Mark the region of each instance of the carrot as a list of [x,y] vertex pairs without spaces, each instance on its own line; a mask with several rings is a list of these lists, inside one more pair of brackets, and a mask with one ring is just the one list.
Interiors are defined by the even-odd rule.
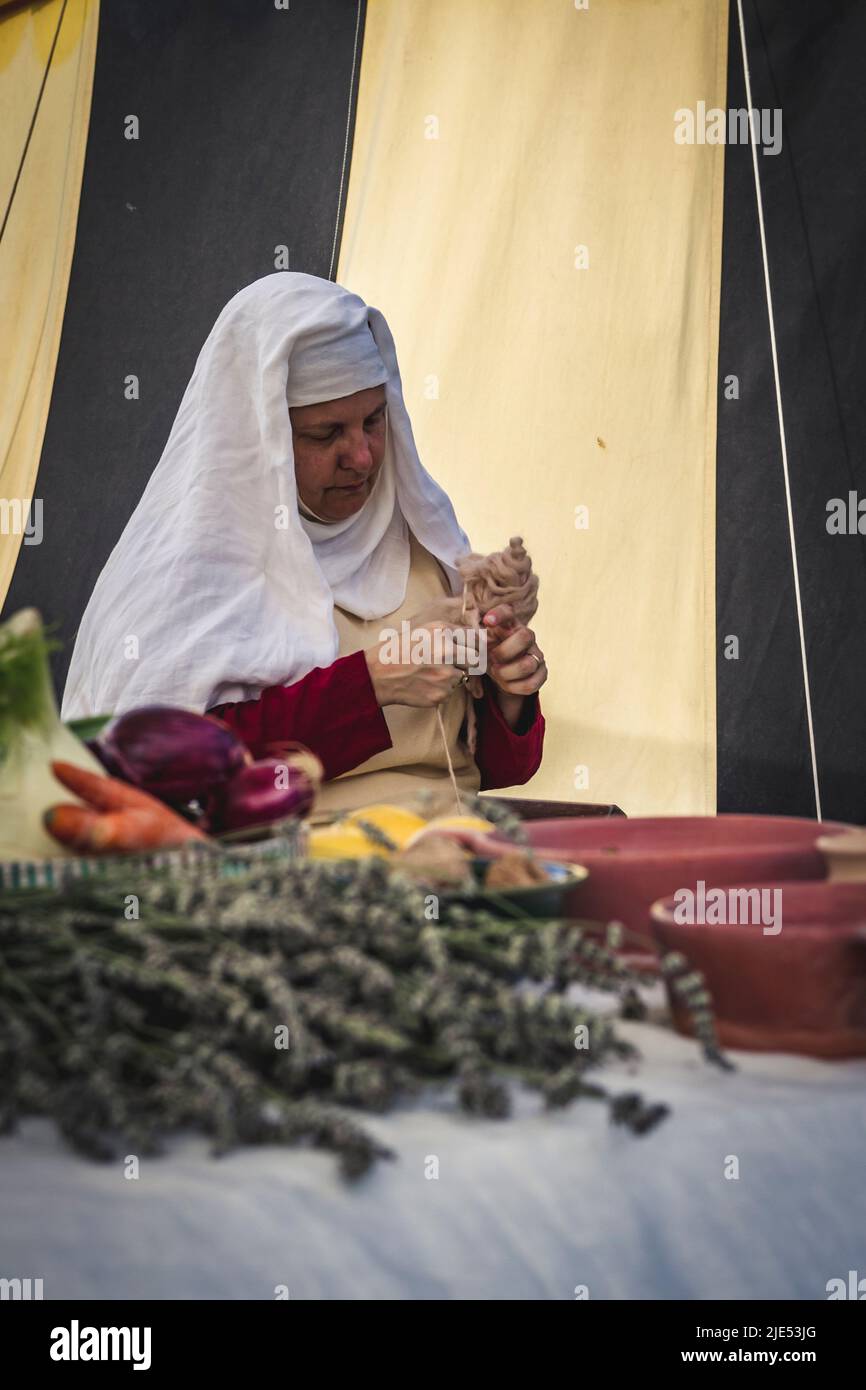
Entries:
[[65,761],[52,761],[51,766],[52,772],[60,783],[90,805],[100,811],[111,811],[125,809],[149,809],[160,808],[168,815],[174,815],[163,804],[149,794],[118,779],[92,772]]
[[84,851],[88,849],[94,826],[99,819],[99,814],[89,807],[67,804],[60,804],[49,808],[43,813],[43,823],[47,831],[62,844],[75,851]]
[[62,844],[78,852],[99,854],[141,851],[176,846],[190,840],[201,840],[205,838],[195,827],[187,824],[179,817],[171,816],[172,825],[168,828],[162,815],[147,809],[135,808],[101,814],[89,807],[63,803],[48,809],[43,816],[44,824],[49,833]]
[[203,841],[208,838],[196,827],[186,821],[153,796],[116,779],[92,773],[67,762],[56,761],[50,764],[55,777],[65,786],[90,804],[85,806],[63,803],[49,808],[44,815],[44,825],[52,836],[69,848],[92,853],[126,852],[176,846],[193,840]]

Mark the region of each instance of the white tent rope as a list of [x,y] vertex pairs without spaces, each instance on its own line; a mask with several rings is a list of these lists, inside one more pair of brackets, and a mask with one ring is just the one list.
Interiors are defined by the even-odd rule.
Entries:
[[812,772],[817,821],[821,821],[822,817],[809,681],[795,533],[790,486],[785,429],[766,238],[754,122],[755,116],[752,100],[750,73],[746,44],[742,0],[737,0],[738,17],[749,121],[750,139],[769,325],[769,331],[777,407],[790,541],[794,586],[799,635]]

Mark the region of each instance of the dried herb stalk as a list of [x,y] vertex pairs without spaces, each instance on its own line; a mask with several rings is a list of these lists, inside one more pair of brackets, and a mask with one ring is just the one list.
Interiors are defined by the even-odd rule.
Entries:
[[[620,993],[626,1014],[638,1007],[631,977],[614,955],[572,922],[505,921],[486,912],[454,909],[444,924],[428,920],[431,900],[378,857],[347,866],[325,861],[264,861],[228,878],[193,863],[179,876],[139,875],[119,868],[104,880],[77,882],[58,895],[43,889],[0,897],[0,1127],[8,1131],[25,1113],[49,1114],[75,1149],[96,1158],[158,1151],[166,1135],[189,1125],[212,1135],[216,1153],[242,1143],[304,1141],[336,1152],[345,1175],[358,1176],[386,1152],[347,1111],[381,1112],[433,1082],[455,1081],[460,1105],[470,1113],[503,1118],[509,1110],[509,1076],[539,1089],[550,1106],[606,1093],[586,1077],[603,1059],[633,1054],[611,1020],[589,1014],[564,997],[569,984],[582,980]],[[632,1096],[611,1099],[613,1118],[641,1133],[665,1113]],[[587,1026],[589,1046],[575,1047],[577,1026]]]

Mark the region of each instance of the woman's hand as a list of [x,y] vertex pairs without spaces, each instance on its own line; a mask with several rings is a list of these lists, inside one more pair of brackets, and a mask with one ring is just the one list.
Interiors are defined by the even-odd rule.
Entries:
[[[416,661],[398,662],[387,659],[386,642],[379,642],[364,651],[378,705],[382,707],[391,704],[428,708],[442,704],[464,680],[464,669],[455,663],[435,664]],[[430,633],[430,650],[435,652],[435,632],[446,630],[451,634],[452,642],[450,647],[440,638],[445,652],[457,658],[473,649],[468,645],[470,630],[457,621],[462,610],[462,599],[435,600],[411,619],[410,652],[425,632]],[[417,618],[426,616],[431,609],[442,609],[442,616],[420,623]],[[474,651],[479,649],[480,634],[476,629]],[[465,651],[461,653],[459,633],[464,635]]]
[[534,694],[547,681],[548,673],[543,654],[537,645],[534,633],[531,629],[517,622],[511,604],[501,603],[484,615],[483,626],[488,634],[488,659],[487,674],[496,687],[498,702],[511,728],[515,727],[519,719],[524,697]]

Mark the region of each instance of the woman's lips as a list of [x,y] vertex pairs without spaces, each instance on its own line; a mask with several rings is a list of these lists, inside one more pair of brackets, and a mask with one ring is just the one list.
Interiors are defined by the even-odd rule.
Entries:
[[344,491],[351,493],[356,493],[361,491],[366,485],[367,481],[366,479],[355,485],[336,486],[333,490]]

